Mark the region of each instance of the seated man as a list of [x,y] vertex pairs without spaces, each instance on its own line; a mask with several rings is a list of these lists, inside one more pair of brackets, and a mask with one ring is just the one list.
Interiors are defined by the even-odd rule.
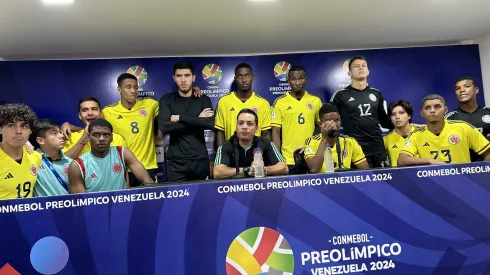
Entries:
[[0,199],[8,199],[32,197],[35,184],[36,184],[37,173],[41,162],[41,155],[36,152],[30,154],[26,151],[25,146],[36,120],[36,115],[29,107],[23,104],[8,104],[0,106],[0,133],[3,139],[0,145]]
[[[78,116],[84,125],[84,129],[74,132],[68,134],[68,139],[65,143],[63,150],[67,157],[73,158],[77,158],[82,155],[90,151],[91,149],[89,141],[87,128],[90,122],[103,117],[100,107],[100,103],[96,98],[92,97],[84,97],[79,102],[79,111]],[[116,133],[113,133],[113,140],[110,146],[120,146],[127,147],[125,139],[120,135]]]
[[216,154],[215,165],[213,171],[215,179],[237,176],[237,164],[239,168],[239,176],[254,176],[254,168],[252,164],[254,158],[253,153],[255,148],[259,148],[263,151],[264,173],[267,176],[288,175],[288,169],[285,161],[273,142],[266,138],[255,136],[258,129],[258,116],[252,109],[242,109],[237,115],[236,133],[227,141],[219,147]]
[[482,156],[484,161],[490,160],[490,143],[474,126],[462,121],[448,121],[443,118],[447,111],[447,107],[444,99],[439,95],[433,94],[425,97],[422,101],[422,109],[421,114],[426,121],[427,127],[422,128],[413,132],[407,137],[404,147],[400,153],[398,159],[398,166],[437,164],[456,163],[467,163],[471,162],[470,155],[470,149]]
[[76,159],[70,164],[68,172],[69,178],[69,189],[70,193],[78,193],[121,190],[130,187],[126,179],[126,167],[129,167],[139,181],[145,183],[153,183],[152,179],[147,171],[128,148],[119,146],[115,147],[110,145],[113,139],[113,129],[111,124],[103,119],[96,119],[89,124],[88,129],[89,140],[91,145],[91,151]]
[[57,122],[49,119],[43,119],[38,121],[32,135],[39,147],[37,151],[42,155],[42,163],[38,172],[37,181],[34,190],[34,196],[38,197],[43,196],[47,196],[68,195],[68,167],[72,161],[72,159],[64,155],[61,150],[65,143],[64,139]]
[[[329,144],[332,152],[335,168],[350,169],[352,163],[359,169],[368,169],[369,167],[362,149],[358,143],[354,138],[341,135],[339,135],[340,128],[341,126],[340,115],[336,107],[331,104],[324,104],[319,111],[321,133],[309,138],[305,140],[304,151],[305,157],[310,173],[325,173],[326,169],[324,163],[325,144]],[[340,155],[337,153],[340,149]]]

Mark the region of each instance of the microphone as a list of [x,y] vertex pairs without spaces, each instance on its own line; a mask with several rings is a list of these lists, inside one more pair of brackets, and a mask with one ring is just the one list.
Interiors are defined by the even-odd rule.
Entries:
[[327,131],[327,136],[331,138],[333,138],[339,136],[339,134],[340,132],[336,130],[332,129],[331,129]]

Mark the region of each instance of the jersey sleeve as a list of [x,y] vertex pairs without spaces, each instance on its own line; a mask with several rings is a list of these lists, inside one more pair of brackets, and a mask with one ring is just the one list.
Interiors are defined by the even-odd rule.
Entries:
[[281,127],[283,122],[283,112],[280,106],[279,102],[276,101],[273,106],[272,108],[271,125],[273,127]]
[[273,142],[268,142],[266,146],[267,150],[267,152],[265,152],[265,156],[267,157],[267,161],[266,165],[269,166],[275,165],[276,164],[280,162],[285,162],[284,158],[283,157]]
[[469,147],[478,154],[480,155],[482,154],[490,148],[490,143],[478,130],[478,129],[468,125],[466,125],[467,130],[469,137],[469,143],[470,141]]
[[321,108],[323,104],[319,98],[318,97],[317,102],[315,105],[315,123],[320,123],[319,111]]
[[218,130],[224,131],[225,129],[224,120],[225,122],[225,115],[223,111],[223,107],[224,103],[223,102],[223,98],[221,98],[218,102],[216,110],[215,123],[214,128],[216,128]]
[[404,146],[400,153],[404,153],[412,157],[416,157],[419,153],[417,147],[417,134],[416,132],[411,134],[406,138]]
[[352,148],[351,147],[352,155],[352,163],[356,165],[366,160],[366,158],[361,147],[358,143],[353,137],[351,142]]
[[221,164],[229,167],[231,166],[231,162],[233,158],[233,153],[229,146],[226,146],[226,143],[218,147],[215,158],[214,166],[220,165]]
[[455,120],[456,112],[457,111],[455,111],[447,113],[444,117],[446,120]]
[[341,105],[340,94],[340,90],[338,91],[336,91],[332,96],[330,100],[330,103],[336,106],[339,110],[340,112]]
[[318,144],[319,142],[311,137],[305,140],[304,149],[304,150],[305,159],[312,157],[313,157],[316,155],[318,148]]
[[266,101],[264,99],[264,106],[263,121],[261,131],[265,131],[271,129],[271,108],[270,104]]
[[158,118],[159,112],[159,102],[153,99],[148,99],[150,103],[151,109],[154,116],[154,118]]

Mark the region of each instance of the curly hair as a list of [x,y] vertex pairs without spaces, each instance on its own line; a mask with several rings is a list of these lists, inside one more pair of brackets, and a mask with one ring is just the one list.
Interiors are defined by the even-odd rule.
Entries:
[[35,112],[31,108],[24,104],[6,104],[4,105],[0,105],[0,127],[4,127],[6,125],[10,123],[14,123],[20,121],[27,123],[31,129],[34,128],[37,118]]

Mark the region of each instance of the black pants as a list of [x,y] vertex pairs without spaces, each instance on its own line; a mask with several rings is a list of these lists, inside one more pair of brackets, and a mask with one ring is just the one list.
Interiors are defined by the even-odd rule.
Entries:
[[366,159],[370,168],[376,168],[387,167],[389,166],[386,160],[387,160],[387,157],[385,153],[381,153],[381,154],[370,155],[366,156]]
[[179,159],[168,159],[167,182],[187,181],[196,180],[205,180],[209,176],[210,172],[210,168],[209,159],[199,159],[195,160]]
[[[142,185],[141,184],[136,178],[133,173],[129,172],[129,177],[130,187],[134,187]],[[160,170],[156,168],[154,169],[148,169],[147,171],[152,179],[153,180],[155,180],[156,175],[159,171]]]

